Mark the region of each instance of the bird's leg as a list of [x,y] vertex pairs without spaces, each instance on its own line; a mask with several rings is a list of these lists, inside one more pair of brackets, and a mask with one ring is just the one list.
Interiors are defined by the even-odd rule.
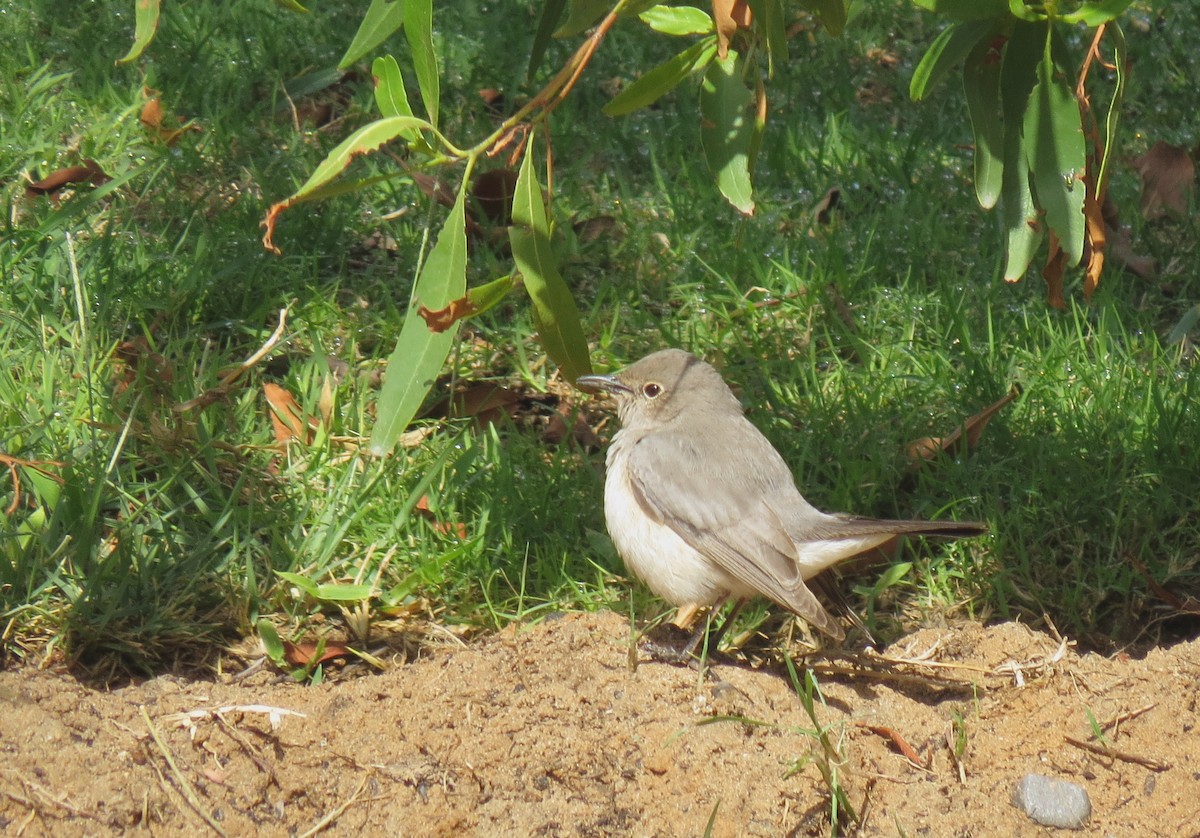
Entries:
[[698,648],[702,652],[701,659],[706,659],[709,651],[716,651],[721,640],[746,602],[746,598],[741,598],[735,601],[733,606],[728,614],[716,630],[712,630],[712,623],[721,608],[727,601],[729,595],[727,594],[713,604],[704,622],[699,625],[682,652],[683,658],[694,657]]

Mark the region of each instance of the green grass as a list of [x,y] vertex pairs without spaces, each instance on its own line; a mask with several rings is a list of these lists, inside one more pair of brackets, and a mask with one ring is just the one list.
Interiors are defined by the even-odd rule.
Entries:
[[[8,3],[0,54],[0,164],[6,213],[0,249],[0,455],[64,465],[18,469],[21,501],[0,526],[0,624],[7,656],[37,660],[48,651],[148,670],[205,657],[267,616],[292,637],[339,612],[280,581],[274,571],[298,572],[317,583],[371,583],[445,624],[488,630],[559,609],[614,607],[648,618],[663,606],[629,583],[604,533],[598,453],[547,445],[527,430],[441,421],[421,445],[380,461],[357,456],[346,441],[370,435],[380,366],[397,337],[421,246],[443,218],[405,179],[286,214],[279,230],[280,258],[261,250],[258,223],[270,202],[288,195],[338,141],[373,115],[369,78],[345,86],[334,126],[296,131],[281,91],[286,81],[335,63],[358,22],[348,9],[294,16],[270,4],[168,4],[157,40],[138,66],[113,68],[132,36],[132,7],[73,17],[51,2]],[[986,519],[991,536],[904,554],[914,567],[875,603],[876,630],[891,638],[922,618],[1051,618],[1061,631],[1100,647],[1158,637],[1154,619],[1168,613],[1129,559],[1182,599],[1200,593],[1200,379],[1189,345],[1163,341],[1197,299],[1195,220],[1139,221],[1136,176],[1118,166],[1113,190],[1138,247],[1157,257],[1164,276],[1149,283],[1110,267],[1092,304],[1049,311],[1039,278],[1010,287],[999,280],[1000,231],[973,203],[965,110],[950,86],[919,106],[904,99],[909,73],[933,28],[919,13],[870,6],[842,40],[793,41],[793,66],[771,85],[771,120],[756,179],[759,214],[741,221],[725,206],[698,157],[694,94],[684,88],[629,120],[601,117],[602,83],[667,57],[671,45],[619,27],[554,120],[556,211],[562,221],[613,216],[613,232],[575,248],[565,263],[598,364],[615,368],[663,345],[685,346],[719,364],[818,507],[864,514]],[[500,86],[515,100],[532,92],[518,65],[535,15],[437,11],[440,43],[454,62],[443,82],[447,132],[467,140],[491,129],[475,90]],[[1165,28],[1128,28],[1135,64],[1125,136],[1134,155],[1160,138],[1182,142],[1178,127],[1194,109],[1196,11],[1178,8]],[[517,298],[468,325],[454,371],[545,388],[547,372],[525,308]],[[280,383],[315,415],[331,365],[335,364],[333,425],[312,444],[276,452],[261,384]],[[977,450],[910,475],[904,449],[916,438],[943,435],[1016,384],[1025,394],[989,424]],[[21,180],[93,157],[117,180],[55,206],[24,197]],[[282,307],[289,310],[286,338],[236,386],[207,407],[177,411],[267,341]],[[202,127],[166,149],[139,126],[143,84],[162,91],[164,106]],[[830,186],[842,188],[845,207],[834,225],[809,234],[809,209]],[[471,284],[500,276],[506,262],[481,245],[471,253]],[[395,252],[363,245],[376,232],[395,238]],[[902,59],[893,69],[867,56],[875,47]],[[499,31],[513,47],[500,58],[488,45]],[[436,519],[411,511],[424,494]],[[878,574],[853,580],[860,593],[872,589]],[[463,524],[466,541],[437,525]],[[769,609],[746,614],[754,627]]]

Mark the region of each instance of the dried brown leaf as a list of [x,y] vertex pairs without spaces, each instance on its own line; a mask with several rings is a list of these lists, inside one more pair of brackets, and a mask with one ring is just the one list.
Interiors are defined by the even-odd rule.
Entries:
[[282,446],[295,439],[307,444],[313,441],[313,427],[317,424],[315,419],[305,417],[302,409],[290,392],[276,384],[268,382],[263,385],[264,393],[269,406],[269,413],[276,442]]
[[432,310],[422,305],[418,305],[417,313],[424,319],[429,329],[436,333],[441,333],[452,327],[459,320],[473,315],[476,310],[467,295],[452,301],[444,308],[437,310]]
[[430,509],[427,495],[423,495],[418,501],[415,507],[416,511],[432,523],[433,529],[443,535],[454,535],[460,540],[467,540],[468,536],[467,530],[464,524],[460,522],[448,522],[438,520],[435,514]]
[[292,665],[300,667],[307,666],[311,663],[321,664],[335,659],[347,657],[353,654],[348,645],[336,642],[326,642],[320,657],[315,660],[318,644],[312,641],[304,641],[299,643],[283,640],[285,660]]
[[1133,159],[1132,164],[1142,180],[1140,206],[1143,216],[1148,219],[1159,217],[1169,212],[1180,215],[1187,214],[1190,197],[1195,187],[1195,165],[1187,149],[1158,141],[1145,154]]
[[739,28],[748,29],[751,23],[752,13],[746,0],[713,0],[713,18],[716,26],[718,38],[718,56],[723,60],[727,55],[730,43]]
[[926,462],[935,458],[943,452],[953,457],[961,454],[965,443],[967,453],[976,449],[982,432],[990,421],[999,411],[1017,398],[1023,392],[1018,384],[1014,384],[1005,396],[969,418],[944,438],[935,438],[929,437],[920,439],[908,445],[908,455],[910,462],[910,468],[918,468]]
[[30,183],[26,187],[26,195],[30,197],[41,195],[47,195],[52,196],[66,186],[77,183],[91,183],[96,186],[111,180],[110,176],[106,174],[95,160],[88,159],[81,165],[67,167],[57,170],[43,179]]
[[1065,309],[1066,305],[1063,294],[1063,280],[1066,264],[1067,254],[1061,247],[1057,237],[1052,230],[1049,235],[1049,249],[1046,262],[1042,272],[1043,277],[1047,284],[1048,304],[1057,309]]
[[487,221],[496,226],[507,226],[511,224],[512,200],[515,192],[518,176],[516,172],[506,167],[482,172],[473,179],[471,193]]

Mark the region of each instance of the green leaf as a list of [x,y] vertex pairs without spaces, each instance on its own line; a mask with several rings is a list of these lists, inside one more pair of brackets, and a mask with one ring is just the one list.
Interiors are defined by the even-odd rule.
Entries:
[[139,58],[154,37],[158,26],[160,15],[160,0],[135,0],[135,35],[134,42],[126,55],[116,61],[117,64],[127,64]]
[[639,14],[639,18],[653,30],[667,35],[680,36],[712,33],[715,28],[714,22],[709,14],[701,9],[689,6],[671,7],[673,6],[656,5]]
[[303,13],[308,13],[308,9],[303,6],[296,0],[274,0],[275,4],[288,10]]
[[1001,93],[1001,57],[988,37],[979,41],[966,60],[963,69],[963,85],[974,137],[974,183],[978,202],[985,210],[994,207],[1001,195],[1004,169],[1004,129]]
[[551,222],[542,195],[542,190],[533,167],[533,144],[532,136],[519,173],[513,201],[512,222],[509,233],[514,259],[524,278],[524,283],[533,303],[534,319],[542,345],[570,383],[591,371],[589,352],[578,309],[569,289],[560,275],[550,238]]
[[608,0],[570,0],[567,21],[553,33],[555,38],[568,38],[579,34],[588,29],[598,21],[610,10],[612,3]]
[[753,94],[743,83],[741,58],[731,49],[724,60],[718,58],[710,64],[705,74],[700,93],[701,139],[706,161],[716,177],[719,189],[732,206],[748,216],[755,210],[749,166],[750,151],[754,141]]
[[375,100],[382,117],[410,117],[414,115],[409,103],[398,63],[393,56],[387,55],[375,59],[372,64]]
[[514,273],[481,285],[468,289],[467,296],[471,311],[467,319],[478,316],[492,309],[505,299],[509,293],[520,285],[519,279]]
[[316,584],[303,575],[284,571],[276,571],[277,575],[285,581],[298,587],[311,597],[318,600],[333,602],[359,602],[369,599],[373,590],[372,585],[354,584]]
[[1004,125],[1012,130],[1005,130],[1002,193],[1004,221],[1007,236],[1006,281],[1016,281],[1023,277],[1043,236],[1043,232],[1029,183],[1029,170],[1024,133],[1020,130],[1036,78],[1036,69],[1042,53],[1047,30],[1046,24],[1018,23],[1005,46],[1001,69],[1001,93]]
[[716,54],[717,48],[715,36],[699,41],[666,62],[651,70],[623,90],[605,105],[602,112],[609,116],[622,116],[648,106],[676,87],[692,73],[709,63]]
[[318,166],[302,187],[286,201],[290,205],[332,180],[348,167],[355,157],[373,152],[399,137],[403,137],[415,129],[432,129],[431,125],[425,120],[414,117],[397,116],[381,119],[360,128],[339,144]]
[[1082,257],[1085,241],[1085,218],[1083,212],[1085,193],[1086,148],[1078,102],[1071,88],[1057,72],[1048,49],[1038,67],[1038,81],[1031,95],[1023,123],[1028,161],[1032,176],[1036,200],[1044,211],[1047,224],[1055,232],[1071,266],[1077,264]]
[[348,68],[372,50],[381,44],[404,24],[406,1],[402,0],[373,0],[370,5],[349,47],[338,64],[339,69]]
[[277,631],[272,623],[265,618],[260,618],[256,625],[258,634],[263,644],[267,657],[274,663],[282,668],[284,663],[284,646]]
[[956,66],[966,58],[978,45],[990,43],[999,28],[993,19],[953,24],[942,31],[930,46],[915,69],[910,85],[910,98],[919,102]]
[[1125,38],[1119,25],[1115,23],[1106,28],[1106,34],[1112,42],[1115,73],[1114,87],[1105,122],[1105,142],[1096,182],[1096,195],[1101,196],[1105,195],[1110,165],[1115,153],[1117,128],[1126,85],[1125,69],[1128,58]]
[[1036,5],[1027,5],[1026,0],[1008,0],[1008,7],[1010,14],[1020,20],[1031,22],[1038,22],[1047,20],[1047,15],[1045,11],[1045,6],[1040,3],[1036,3]]
[[465,228],[465,200],[468,184],[465,180],[453,207],[418,277],[396,347],[389,360],[378,403],[376,424],[372,432],[369,448],[372,453],[381,456],[389,452],[417,412],[445,363],[458,332],[458,323],[439,333],[431,331],[416,311],[420,305],[439,310],[465,294],[467,250]]
[[[341,82],[347,77],[348,72],[335,68],[326,68],[293,78],[286,82],[285,87],[288,97],[294,100],[317,93]],[[280,107],[287,107],[287,103],[282,103]]]
[[844,30],[848,17],[849,0],[804,0],[802,5],[813,13],[833,36],[840,37]]
[[404,29],[412,53],[415,72],[423,103],[430,122],[436,127],[438,123],[440,96],[440,80],[436,55],[432,35],[432,0],[405,0],[404,21]]
[[914,0],[916,5],[940,15],[962,21],[1007,16],[1009,12],[1009,0]]
[[566,5],[566,0],[545,0],[542,9],[530,53],[526,76],[527,80],[532,80],[541,63],[558,22]]
[[783,0],[748,0],[755,24],[765,36],[768,50],[768,77],[774,78],[776,68],[785,66],[788,62],[788,40],[786,28],[787,17],[783,7]]
[[1115,19],[1131,5],[1132,0],[1098,0],[1098,2],[1086,2],[1076,11],[1061,18],[1065,23],[1073,24],[1082,22],[1090,27],[1095,27]]

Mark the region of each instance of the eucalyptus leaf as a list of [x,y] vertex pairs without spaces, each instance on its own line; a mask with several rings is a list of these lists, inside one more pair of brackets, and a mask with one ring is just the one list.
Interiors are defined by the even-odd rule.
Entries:
[[338,64],[338,69],[345,69],[351,66],[382,43],[403,26],[405,11],[405,0],[372,0],[350,45]]
[[622,116],[648,106],[672,90],[699,68],[706,66],[716,54],[717,48],[715,36],[699,41],[669,60],[649,71],[622,91],[605,105],[602,112],[609,116]]
[[994,207],[1002,193],[1004,166],[1004,127],[1001,91],[1001,69],[1000,54],[986,37],[977,44],[965,61],[963,71],[963,86],[974,137],[974,183],[978,202],[985,210]]
[[1044,233],[1030,187],[1028,159],[1022,125],[1029,102],[1047,33],[1047,24],[1017,23],[1005,46],[1001,69],[1001,90],[1003,117],[1005,126],[1002,186],[1003,216],[1007,239],[1005,279],[1011,281],[1021,279],[1025,274]]
[[708,13],[698,8],[689,6],[674,6],[656,5],[639,14],[639,18],[653,30],[667,35],[680,36],[712,33],[714,29],[713,19]]
[[464,181],[453,207],[418,277],[397,344],[389,360],[378,402],[376,423],[372,433],[369,448],[376,455],[387,454],[416,414],[444,365],[457,335],[458,322],[441,332],[433,332],[417,312],[420,305],[437,310],[466,294],[466,269],[467,247],[465,229],[465,200],[467,185]]
[[551,242],[551,224],[533,164],[533,143],[531,138],[518,178],[513,200],[512,219],[509,235],[514,259],[524,279],[524,283],[532,301],[534,319],[540,341],[550,357],[559,367],[564,377],[573,384],[578,377],[591,371],[590,356],[578,309],[569,289],[561,276]]
[[725,59],[718,58],[710,63],[704,77],[700,93],[701,139],[706,161],[717,180],[718,187],[729,203],[744,214],[751,215],[755,210],[749,165],[755,130],[753,115],[754,95],[745,85],[742,72],[742,60],[736,51],[730,50]]
[[1046,223],[1055,233],[1070,265],[1076,265],[1082,257],[1085,241],[1085,218],[1083,212],[1085,193],[1086,147],[1078,103],[1071,88],[1057,72],[1048,50],[1038,66],[1038,80],[1032,92],[1023,124],[1028,162],[1032,175],[1036,200],[1044,211]]

